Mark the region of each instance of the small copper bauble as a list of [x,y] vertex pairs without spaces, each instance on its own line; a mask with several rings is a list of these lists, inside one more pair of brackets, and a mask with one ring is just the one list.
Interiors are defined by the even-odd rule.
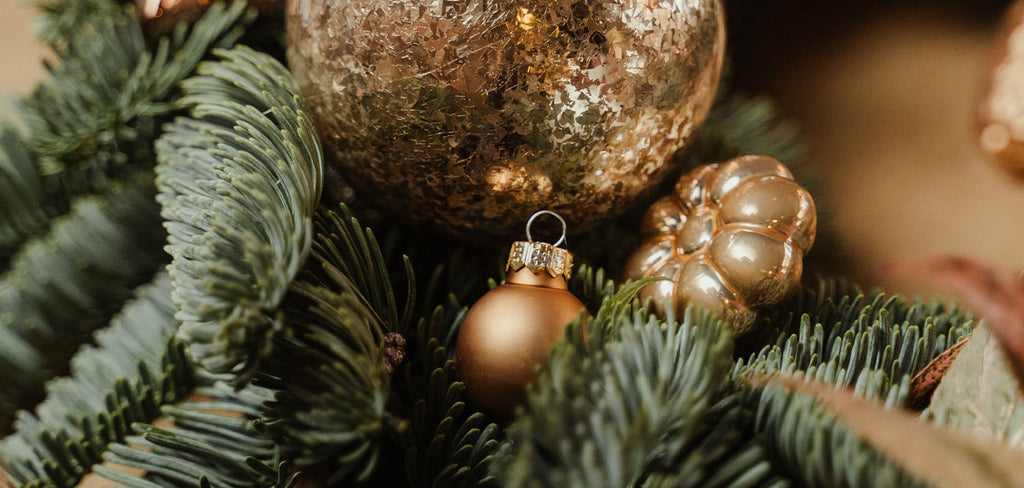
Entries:
[[1000,31],[996,38],[990,66],[978,105],[978,139],[982,149],[993,156],[1009,170],[1019,176],[1024,178],[1024,0],[1018,0],[1004,17]]
[[645,215],[642,225],[646,239],[626,264],[626,276],[631,279],[665,277],[669,280],[652,283],[641,290],[641,298],[652,298],[657,306],[668,300],[680,307],[692,304],[712,310],[729,323],[736,337],[751,332],[757,309],[775,305],[791,294],[799,284],[803,256],[813,245],[816,227],[815,206],[809,193],[794,181],[788,169],[776,160],[766,156],[753,155],[736,158],[721,164],[704,165],[683,176],[676,185],[674,193],[655,202]]
[[467,237],[512,236],[534,207],[547,206],[561,213],[579,232],[625,210],[636,197],[659,182],[669,168],[669,157],[686,143],[709,109],[718,83],[724,50],[724,26],[721,0],[462,0],[290,0],[287,10],[288,59],[323,138],[329,159],[361,197],[390,213]]
[[469,396],[482,410],[498,420],[510,420],[516,406],[524,402],[526,386],[536,378],[535,367],[546,365],[550,346],[563,335],[566,325],[585,311],[584,305],[568,291],[567,280],[571,274],[572,256],[568,251],[549,244],[531,241],[514,242],[506,269],[509,273],[505,283],[490,291],[471,307],[460,329],[457,340],[456,353],[460,375]]

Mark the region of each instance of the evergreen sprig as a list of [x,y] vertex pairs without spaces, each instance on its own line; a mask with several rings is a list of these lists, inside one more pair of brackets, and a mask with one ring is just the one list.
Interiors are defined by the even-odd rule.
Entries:
[[[316,221],[317,234],[305,274],[291,285],[291,294],[283,309],[289,332],[275,340],[274,352],[261,368],[261,381],[278,392],[264,421],[266,431],[280,443],[299,466],[333,465],[330,483],[352,478],[364,481],[374,473],[383,435],[394,428],[394,419],[387,410],[394,364],[388,364],[388,353],[403,355],[402,343],[387,344],[386,334],[397,335],[400,308],[410,312],[414,298],[409,295],[403,308],[398,305],[386,263],[372,231],[364,227],[342,206],[339,212],[322,210]],[[407,277],[406,290],[415,290],[411,267],[405,258]]]
[[[172,338],[177,326],[170,297],[170,278],[162,272],[148,285],[139,289],[137,296],[108,327],[96,334],[97,347],[85,346],[72,360],[72,375],[47,384],[47,399],[32,414],[23,411],[18,419],[17,432],[0,442],[4,470],[23,487],[73,487],[87,474],[92,473],[133,488],[215,486],[251,486],[288,488],[294,482],[288,464],[282,460],[278,447],[254,428],[253,420],[263,415],[271,391],[251,385],[237,392],[223,381],[226,377],[195,371],[181,344]],[[100,463],[139,469],[129,473]]]
[[201,366],[213,372],[233,372],[242,383],[252,375],[260,359],[269,354],[273,336],[284,328],[283,317],[278,311],[288,286],[306,261],[312,238],[312,218],[322,189],[323,165],[319,143],[290,73],[272,57],[241,46],[215,52],[220,61],[202,63],[196,76],[185,81],[183,105],[191,107],[191,118],[181,117],[167,127],[157,146],[160,161],[157,171],[158,198],[170,237],[167,249],[173,258],[170,271],[182,326],[178,336],[189,343],[189,352]]
[[278,391],[264,419],[265,429],[300,467],[315,466],[330,462],[334,471],[330,478],[331,485],[347,478],[366,479],[375,471],[382,436],[390,419],[386,410],[390,387],[390,373],[385,365],[383,352],[384,330],[380,321],[358,296],[299,281],[292,285],[295,296],[285,309],[289,327],[288,337],[276,343],[274,356],[265,360],[263,383]]
[[161,407],[161,419],[173,422],[173,427],[159,427],[151,423],[140,422],[132,425],[134,434],[110,446],[103,456],[105,463],[141,470],[139,475],[104,465],[93,466],[94,472],[105,478],[130,488],[176,487],[180,488],[207,487],[228,487],[291,488],[296,480],[287,462],[282,460],[279,448],[271,441],[260,434],[253,421],[264,413],[264,404],[272,397],[269,390],[249,385],[241,390],[236,390],[216,376],[201,372],[194,395],[180,403]]
[[[974,328],[973,316],[955,306],[948,307],[939,302],[908,301],[876,292],[866,295],[855,285],[837,280],[822,280],[815,286],[804,287],[791,304],[764,319],[765,335],[751,340],[769,343],[747,359],[738,361],[733,373],[737,378],[751,373],[772,374],[796,374],[842,387],[854,387],[859,394],[885,401],[889,407],[902,405],[907,396],[909,379],[935,357],[969,334]],[[905,486],[894,482],[910,483],[909,477],[835,421],[833,415],[809,397],[769,387],[764,394],[752,392],[747,402],[758,412],[757,431],[763,434],[769,451],[787,473],[806,486]]]
[[[378,317],[387,330],[396,332],[407,328],[412,321],[416,299],[414,272],[409,258],[404,255],[400,258],[406,280],[393,283],[387,261],[372,229],[361,225],[344,204],[338,212],[331,210],[321,211],[315,222],[316,238],[312,245],[315,258],[314,267],[310,270],[327,283],[334,282],[334,286],[360,297]],[[406,291],[400,306],[397,287]]]
[[8,259],[28,237],[37,234],[46,228],[49,219],[55,212],[46,200],[41,180],[30,154],[17,133],[12,127],[0,126],[0,270],[5,269]]
[[165,258],[159,246],[166,237],[160,225],[152,186],[144,179],[115,187],[107,195],[79,198],[69,214],[55,220],[49,233],[34,239],[22,247],[12,260],[10,269],[0,279],[0,368],[5,372],[0,378],[0,418],[5,426],[17,408],[28,408],[37,400],[45,380],[66,371],[68,359],[93,331],[105,324],[137,286],[150,277]]
[[[110,180],[121,178],[139,169],[151,168],[154,163],[152,143],[157,134],[160,118],[175,108],[167,99],[179,81],[190,73],[213,46],[231,46],[241,33],[239,26],[251,20],[253,12],[247,13],[244,2],[237,2],[228,8],[216,3],[191,29],[179,28],[171,37],[160,40],[153,52],[148,50],[133,7],[125,6],[109,9],[87,10],[88,16],[75,25],[73,42],[54,43],[58,64],[49,66],[51,77],[39,85],[25,103],[25,115],[30,129],[27,144],[35,156],[48,190],[57,193],[56,198],[103,191]],[[61,13],[61,19],[72,17]]]
[[613,296],[616,291],[616,283],[607,276],[603,268],[596,268],[587,264],[581,264],[574,269],[569,283],[569,291],[583,302],[588,310],[596,313],[601,307],[605,300]]
[[173,319],[174,308],[169,299],[170,280],[161,272],[151,283],[139,288],[134,299],[111,322],[110,326],[98,332],[95,337],[96,346],[84,346],[71,362],[71,375],[47,383],[46,398],[33,413],[21,411],[16,424],[17,431],[0,442],[0,453],[5,469],[13,479],[26,486],[73,486],[99,462],[107,445],[125,440],[132,422],[148,422],[157,417],[160,405],[178,400],[191,389],[193,381],[181,344],[169,341],[177,325]]
[[82,32],[82,25],[90,19],[118,15],[121,7],[118,3],[110,0],[80,0],[73,2],[67,2],[59,0],[37,0],[34,5],[40,14],[38,20],[37,36],[40,41],[49,45],[65,45],[74,41]]
[[883,371],[892,382],[898,382],[904,375],[913,375],[939,354],[968,335],[974,328],[973,315],[955,305],[947,306],[937,300],[926,302],[919,300],[908,301],[896,296],[889,296],[877,291],[866,295],[853,283],[835,280],[819,280],[817,286],[803,287],[789,306],[781,308],[762,321],[764,334],[759,340],[768,344],[738,365],[741,372],[786,373],[834,368],[840,373],[833,381],[838,385],[853,386],[864,369]]
[[727,330],[706,313],[686,312],[681,325],[670,315],[665,323],[647,315],[646,310],[612,305],[610,298],[598,315],[586,325],[586,338],[577,324],[568,343],[553,348],[549,358],[549,374],[542,374],[529,390],[526,413],[507,429],[509,438],[498,466],[501,480],[507,486],[612,487],[639,486],[647,480],[678,473],[675,465],[668,465],[698,440],[704,420],[726,385],[732,358],[732,341]]
[[465,317],[466,309],[455,302],[445,307],[437,307],[429,319],[422,319],[417,326],[415,337],[409,341],[415,345],[405,369],[405,384],[412,392],[412,406],[402,440],[405,451],[405,470],[407,479],[412,486],[465,488],[497,486],[497,480],[489,470],[503,436],[502,429],[468,404],[463,383],[459,380],[453,352],[455,333]]
[[[811,397],[772,387],[761,392],[756,427],[779,472],[784,473],[798,486],[821,487],[845,487],[854,488],[872,486],[914,487],[923,486],[880,453],[861,440],[858,435],[836,420],[835,415]],[[909,388],[907,379],[893,386],[882,371],[863,371],[854,387],[858,394],[884,402],[889,408],[901,405]],[[825,381],[836,381],[843,372],[832,368],[817,370],[817,374],[804,376],[820,378]]]

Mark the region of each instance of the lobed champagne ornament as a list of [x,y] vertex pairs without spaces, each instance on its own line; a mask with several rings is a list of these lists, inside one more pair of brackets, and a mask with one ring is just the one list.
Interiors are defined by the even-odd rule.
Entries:
[[[527,241],[516,241],[511,249],[506,269],[508,273],[505,283],[490,291],[470,308],[457,337],[456,354],[460,375],[469,396],[485,412],[499,420],[511,419],[515,406],[525,401],[525,387],[536,378],[535,367],[546,364],[549,347],[564,334],[565,325],[585,311],[584,305],[568,291],[567,281],[571,275],[572,255],[566,250],[557,246],[565,242],[565,222],[558,214],[548,211],[534,213],[527,225]],[[562,237],[554,244],[533,241],[530,230],[533,221],[542,214],[553,214],[563,225]]]
[[621,211],[666,174],[671,155],[684,146],[704,118],[714,98],[723,59],[725,35],[721,0],[461,0],[291,0],[287,8],[288,61],[316,120],[331,165],[360,196],[389,213],[469,238],[513,236],[532,210],[544,206],[561,213],[577,231],[589,228]]
[[809,193],[794,181],[791,172],[775,159],[766,156],[752,155],[735,158],[724,163],[702,166],[681,177],[675,188],[675,193],[656,201],[644,216],[642,228],[646,238],[625,266],[627,278],[665,277],[671,279],[650,284],[641,291],[640,298],[653,298],[657,305],[669,300],[680,308],[692,304],[710,309],[729,322],[735,337],[752,331],[757,309],[775,305],[795,291],[800,281],[803,255],[812,247],[816,229],[815,206]]

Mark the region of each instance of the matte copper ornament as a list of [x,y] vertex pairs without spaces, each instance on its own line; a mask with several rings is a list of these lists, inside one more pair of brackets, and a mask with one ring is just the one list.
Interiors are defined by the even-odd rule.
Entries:
[[991,67],[986,78],[978,106],[978,140],[982,149],[993,156],[1007,169],[1024,178],[1024,1],[1018,0],[1005,15],[991,55]]
[[512,417],[515,406],[523,402],[527,385],[535,379],[535,366],[546,365],[549,347],[564,334],[565,326],[585,310],[583,304],[568,291],[567,280],[571,273],[572,255],[563,248],[531,240],[514,243],[506,268],[509,273],[505,283],[487,293],[471,307],[457,337],[456,354],[460,375],[469,396],[482,410],[497,419],[506,420]]
[[656,201],[644,216],[642,230],[647,237],[625,266],[627,278],[667,277],[671,279],[650,284],[641,291],[641,298],[653,298],[657,305],[669,300],[679,307],[692,304],[708,308],[730,323],[735,337],[751,332],[757,309],[772,306],[789,296],[800,283],[803,256],[813,245],[816,226],[815,206],[809,193],[794,181],[788,169],[776,160],[766,156],[752,155],[735,158],[724,163],[702,166],[683,176],[675,186],[675,193]]
[[639,194],[658,183],[669,168],[669,157],[687,142],[711,105],[718,82],[724,50],[724,26],[721,0],[461,0],[290,0],[287,11],[288,60],[313,113],[330,159],[360,196],[390,213],[467,237],[514,235],[533,209],[544,206],[562,213],[575,230],[585,230],[626,209]]

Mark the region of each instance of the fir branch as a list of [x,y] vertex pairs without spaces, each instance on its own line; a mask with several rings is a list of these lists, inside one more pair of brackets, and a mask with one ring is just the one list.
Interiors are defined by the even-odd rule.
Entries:
[[41,42],[51,45],[64,46],[73,43],[81,32],[83,24],[90,24],[89,20],[119,15],[121,8],[118,1],[110,0],[79,0],[71,2],[58,0],[39,0],[34,4],[40,14],[38,20],[37,36]]
[[220,61],[203,63],[197,75],[182,84],[187,95],[181,102],[191,108],[192,118],[178,118],[157,143],[160,162],[157,171],[158,197],[170,236],[167,249],[174,259],[169,269],[174,285],[173,298],[181,310],[178,317],[183,323],[178,336],[189,343],[189,352],[200,365],[213,372],[234,372],[242,383],[250,377],[260,359],[269,353],[272,337],[285,327],[278,309],[293,278],[297,275],[309,252],[312,236],[312,217],[321,192],[323,165],[319,143],[290,73],[271,57],[241,46],[229,51],[216,51]]
[[0,271],[6,268],[7,260],[28,237],[37,234],[46,228],[49,218],[56,212],[45,203],[45,193],[42,186],[42,182],[31,158],[20,137],[12,127],[0,126]]
[[[250,386],[236,393],[218,377],[200,373],[196,377],[181,344],[171,338],[176,327],[169,277],[162,272],[148,285],[139,289],[136,297],[108,327],[96,334],[97,347],[85,346],[72,360],[72,375],[47,384],[47,398],[33,414],[21,412],[17,432],[0,442],[0,453],[5,461],[4,469],[21,485],[29,487],[74,487],[86,473],[95,473],[129,487],[218,485],[223,486],[290,486],[288,465],[282,462],[277,447],[254,429],[252,420],[265,413],[263,405],[270,397],[271,391]],[[102,462],[142,469],[141,475],[129,474],[98,464]],[[171,428],[156,428],[151,422],[159,418],[174,422]],[[177,405],[173,403],[192,393],[193,399]]]
[[[755,373],[803,374],[807,377],[841,386],[854,386],[858,394],[884,400],[889,407],[902,405],[906,398],[910,378],[932,359],[970,333],[974,325],[971,315],[956,307],[948,308],[937,302],[906,301],[877,292],[865,297],[857,287],[844,282],[821,280],[816,288],[806,287],[795,297],[792,305],[765,319],[766,331],[760,339],[769,343],[746,361],[739,361],[734,370],[735,377]],[[910,483],[910,478],[834,420],[834,416],[809,397],[769,387],[763,393],[753,392],[747,402],[758,411],[757,431],[763,433],[767,448],[782,469],[807,486],[903,486],[895,483]]]
[[803,286],[791,304],[762,319],[763,326],[761,335],[750,340],[768,344],[747,360],[738,362],[737,374],[811,371],[817,369],[834,368],[842,373],[833,380],[837,385],[852,386],[865,369],[883,371],[892,382],[899,382],[903,376],[915,374],[936,356],[968,335],[974,328],[973,316],[956,306],[948,307],[936,300],[927,303],[919,300],[907,301],[897,296],[887,296],[878,291],[865,296],[858,287],[847,282],[834,280],[819,280],[816,287]]
[[675,456],[661,460],[662,471],[651,473],[642,486],[655,487],[690,487],[713,488],[768,487],[779,488],[789,486],[789,481],[780,476],[765,448],[763,438],[751,435],[753,428],[753,416],[742,403],[743,392],[736,391],[735,385],[728,385],[726,391],[734,391],[722,397],[709,408],[698,435],[693,436],[698,440],[687,447],[676,452]]
[[26,244],[12,260],[11,269],[0,278],[0,362],[4,375],[0,377],[0,417],[5,425],[15,409],[27,407],[37,399],[45,380],[65,371],[68,359],[77,347],[96,329],[105,324],[137,285],[152,274],[164,258],[159,245],[165,235],[160,227],[152,187],[146,182],[151,176],[143,175],[137,181],[122,188],[117,187],[105,197],[86,197],[77,201],[69,214],[56,220],[49,233]]
[[[347,478],[367,479],[375,469],[382,434],[390,421],[386,408],[389,393],[390,375],[385,365],[382,351],[384,336],[383,324],[362,299],[350,292],[336,292],[300,279],[292,285],[293,293],[284,309],[289,325],[289,336],[277,338],[273,355],[265,360],[261,370],[260,383],[278,391],[263,421],[265,430],[280,444],[299,467],[315,466],[324,463],[333,463],[330,485]],[[338,271],[331,267],[331,275]],[[338,273],[339,280],[346,279]]]
[[[339,213],[322,211],[316,220],[317,235],[307,273],[294,283],[284,309],[291,335],[279,337],[273,356],[265,362],[258,380],[279,391],[264,422],[268,432],[283,445],[299,466],[328,466],[332,471],[328,484],[348,480],[393,479],[394,473],[382,472],[380,450],[393,446],[388,439],[397,433],[405,454],[407,480],[418,486],[473,486],[489,483],[487,468],[496,445],[498,428],[467,408],[446,345],[454,340],[453,328],[466,313],[456,302],[450,308],[437,308],[430,321],[422,320],[415,329],[406,325],[415,296],[407,292],[403,305],[398,299],[386,261],[371,230],[362,227],[343,205]],[[398,387],[392,382],[391,365],[385,361],[386,336],[404,329],[407,344],[404,374]],[[401,256],[407,278],[401,286],[406,290],[416,290],[409,259]]]
[[581,264],[574,272],[569,282],[569,291],[575,296],[581,300],[589,311],[596,311],[600,309],[603,302],[614,295],[616,290],[615,282],[607,277],[603,268],[595,268],[586,264]]
[[[772,387],[761,393],[756,429],[763,434],[764,443],[781,471],[789,473],[797,484],[804,486],[855,487],[874,486],[913,487],[923,486],[880,453],[861,440],[858,435],[836,420],[835,416],[812,397]],[[854,385],[858,394],[885,402],[890,408],[901,404],[909,387],[907,380],[893,386],[881,371],[864,371]],[[808,378],[816,376],[827,381],[835,381],[840,372],[834,369],[821,369],[808,374]]]
[[[242,32],[236,27],[250,21],[255,12],[246,13],[244,2],[237,2],[229,8],[216,4],[188,31],[179,28],[170,39],[161,39],[153,53],[148,51],[133,7],[121,6],[111,9],[87,10],[85,19],[76,21],[73,41],[53,45],[60,64],[50,68],[51,78],[40,85],[24,103],[30,134],[27,144],[36,157],[47,188],[64,198],[79,194],[104,191],[110,180],[153,165],[152,142],[156,135],[159,118],[175,108],[167,100],[178,82],[190,73],[211,47],[232,45]],[[77,10],[69,8],[56,16],[58,26],[71,21]],[[68,26],[54,28],[60,32]]]
[[102,459],[110,464],[140,469],[144,474],[138,476],[104,465],[92,466],[95,473],[129,488],[182,487],[259,487],[290,488],[295,482],[288,463],[282,460],[279,449],[255,429],[253,420],[264,413],[263,405],[271,396],[271,391],[250,385],[239,391],[212,376],[202,375],[195,399],[175,405],[168,405],[161,408],[162,418],[173,422],[173,427],[162,428],[146,423],[136,423],[132,427],[136,434],[109,446]]
[[73,486],[100,457],[106,445],[123,440],[132,422],[150,421],[158,415],[157,406],[175,401],[188,392],[193,381],[181,345],[168,341],[177,325],[173,319],[174,308],[169,298],[170,280],[161,272],[151,283],[137,289],[136,296],[109,325],[95,335],[96,346],[84,346],[71,362],[71,375],[46,383],[47,398],[32,413],[20,411],[15,432],[0,442],[0,454],[6,463],[4,468],[19,484]]
[[[570,343],[555,347],[550,354],[549,373],[541,375],[528,394],[527,412],[508,429],[509,441],[503,448],[498,470],[505,486],[614,487],[635,486],[652,477],[678,473],[665,462],[677,459],[699,439],[703,422],[725,386],[731,361],[732,342],[726,329],[709,315],[688,310],[682,324],[676,324],[671,315],[665,323],[646,317],[645,311],[613,306],[610,299],[587,325],[587,340],[577,325],[570,334]],[[604,331],[616,331],[617,341]]]
[[[339,213],[328,211],[318,213],[316,224],[317,233],[307,271],[291,285],[290,295],[283,308],[289,329],[275,341],[274,352],[260,369],[260,381],[278,391],[264,420],[265,430],[280,443],[300,467],[332,464],[330,483],[352,478],[364,481],[374,473],[383,435],[394,421],[386,407],[390,395],[391,367],[385,360],[386,334],[393,332],[402,320],[386,263],[372,232],[363,226],[342,206]],[[410,264],[404,259],[407,273],[406,290],[415,290]],[[408,295],[404,308],[407,316],[415,297]]]
[[342,288],[364,299],[365,305],[376,313],[388,331],[402,331],[411,323],[416,300],[414,275],[410,260],[404,255],[400,257],[407,279],[399,284],[407,291],[400,314],[396,289],[392,282],[387,262],[371,228],[362,226],[345,205],[341,205],[340,213],[332,211],[321,212],[315,222],[317,237],[313,244],[314,253],[324,269],[314,271],[317,275],[333,266],[337,273],[328,273],[327,281],[336,280]]
[[[490,472],[489,468],[497,451],[502,432],[498,425],[490,422],[481,413],[473,411],[466,401],[464,385],[459,381],[451,346],[443,338],[455,336],[450,331],[458,328],[465,316],[465,310],[456,303],[452,306],[436,308],[430,319],[422,319],[418,325],[415,343],[417,354],[408,361],[405,371],[406,386],[414,391],[410,416],[402,440],[405,451],[405,468],[407,479],[412,486],[433,487],[483,487],[496,486],[497,481]],[[454,314],[445,310],[458,310]]]

